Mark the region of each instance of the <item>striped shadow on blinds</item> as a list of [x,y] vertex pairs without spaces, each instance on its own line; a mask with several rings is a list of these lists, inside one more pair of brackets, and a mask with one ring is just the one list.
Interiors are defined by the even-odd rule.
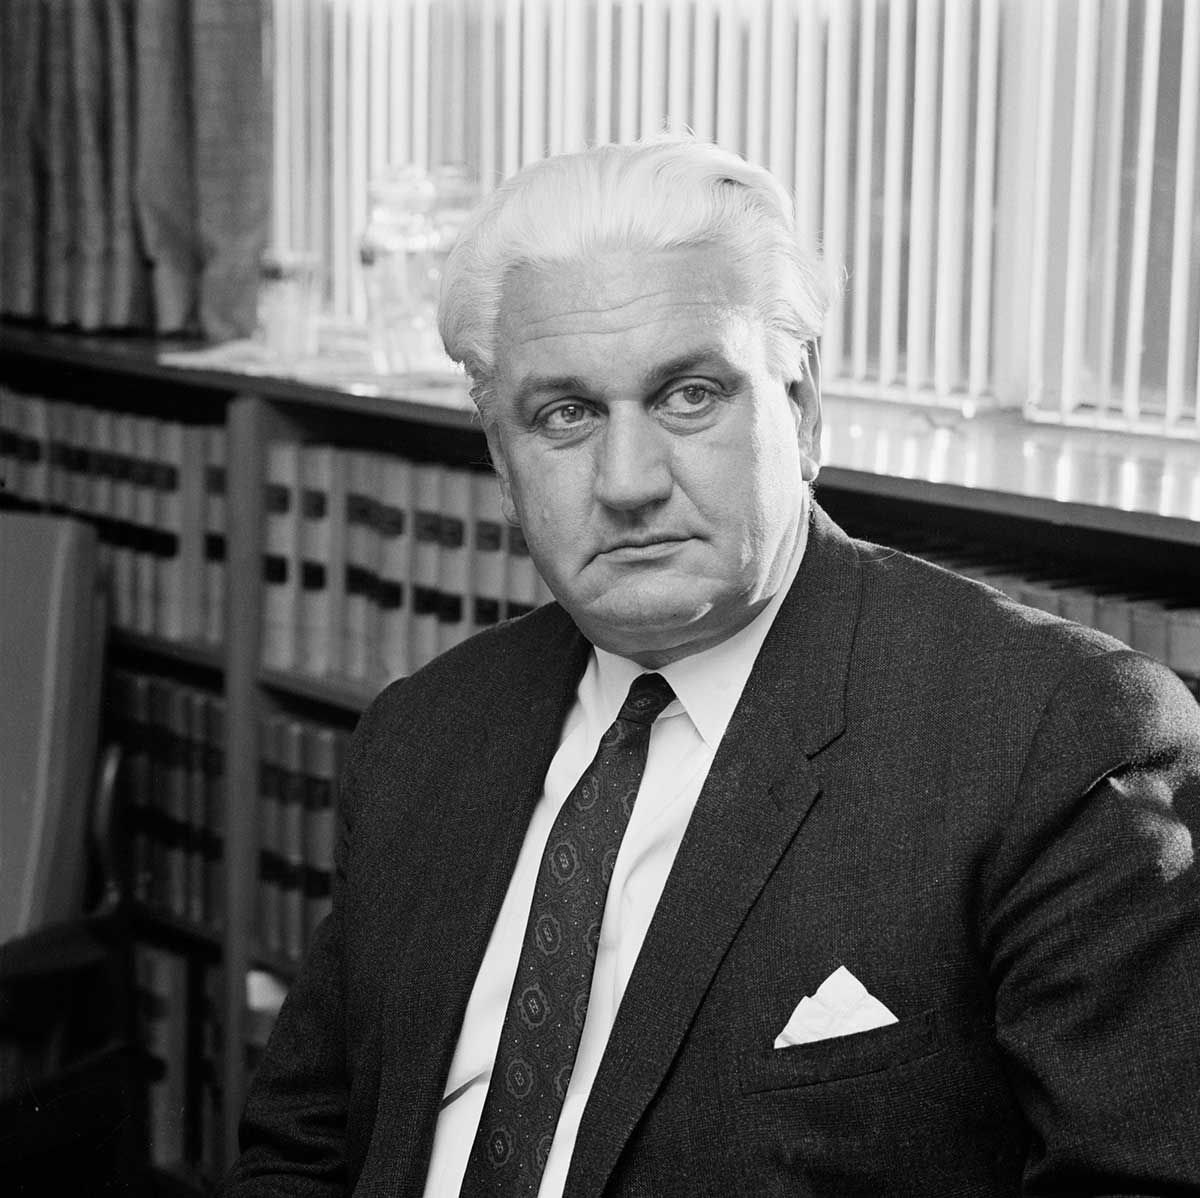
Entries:
[[774,170],[795,193],[800,231],[845,268],[848,287],[823,336],[824,374],[829,391],[947,406],[966,413],[998,405],[1022,408],[1031,419],[1196,436],[1200,332],[1200,196],[1195,177],[1200,71],[1200,5],[1184,0],[532,0],[271,0],[274,38],[274,241],[280,248],[316,251],[328,269],[328,304],[335,317],[360,321],[366,312],[355,247],[365,224],[368,182],[392,164],[464,161],[478,171],[485,189],[535,157],[685,127]]

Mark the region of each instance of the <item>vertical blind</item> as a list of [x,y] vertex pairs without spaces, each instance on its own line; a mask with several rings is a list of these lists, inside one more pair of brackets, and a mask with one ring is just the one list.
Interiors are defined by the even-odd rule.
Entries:
[[591,144],[686,128],[770,168],[795,192],[801,232],[846,270],[846,288],[822,339],[828,390],[972,408],[1020,405],[1031,418],[1197,436],[1197,374],[1200,369],[1200,197],[1195,176],[1200,63],[1200,4],[1192,0],[272,0],[274,85],[274,240],[279,248],[315,251],[325,266],[331,314],[355,321],[365,315],[355,247],[367,220],[368,183],[390,165],[465,162],[478,172],[484,189],[534,158]]

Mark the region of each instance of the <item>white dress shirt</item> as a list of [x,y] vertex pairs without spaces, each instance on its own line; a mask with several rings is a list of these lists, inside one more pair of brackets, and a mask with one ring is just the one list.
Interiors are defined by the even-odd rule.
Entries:
[[[658,669],[677,695],[653,725],[642,784],[617,857],[607,896],[586,1019],[574,1067],[539,1191],[539,1198],[561,1198],[580,1122],[625,990],[678,849],[714,757],[768,631],[799,566],[807,536],[806,520],[782,587],[750,624],[718,645]],[[509,887],[474,984],[446,1084],[424,1192],[425,1198],[457,1198],[487,1093],[544,847],[559,809],[594,756],[603,733],[613,722],[642,666],[597,648],[589,659],[527,831]]]

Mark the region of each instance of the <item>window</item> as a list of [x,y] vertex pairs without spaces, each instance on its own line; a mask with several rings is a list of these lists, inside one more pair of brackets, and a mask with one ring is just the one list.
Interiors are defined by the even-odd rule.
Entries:
[[316,251],[325,265],[330,312],[351,321],[365,316],[355,248],[366,219],[368,181],[391,164],[466,161],[485,187],[540,155],[685,126],[772,168],[795,192],[801,227],[847,272],[845,298],[831,315],[822,350],[828,390],[973,408],[997,404],[1023,406],[1028,417],[1197,435],[1197,373],[1200,356],[1200,213],[1195,176],[1200,78],[1200,5],[1182,0],[273,0],[275,243],[282,248]]

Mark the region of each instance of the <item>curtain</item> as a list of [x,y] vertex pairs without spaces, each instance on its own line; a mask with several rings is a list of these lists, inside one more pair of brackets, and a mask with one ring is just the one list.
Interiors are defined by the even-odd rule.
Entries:
[[126,330],[157,334],[200,333],[215,341],[246,334],[253,328],[258,262],[267,237],[269,214],[269,108],[263,68],[262,6],[250,0],[3,0],[0,17],[0,315],[89,331]]

